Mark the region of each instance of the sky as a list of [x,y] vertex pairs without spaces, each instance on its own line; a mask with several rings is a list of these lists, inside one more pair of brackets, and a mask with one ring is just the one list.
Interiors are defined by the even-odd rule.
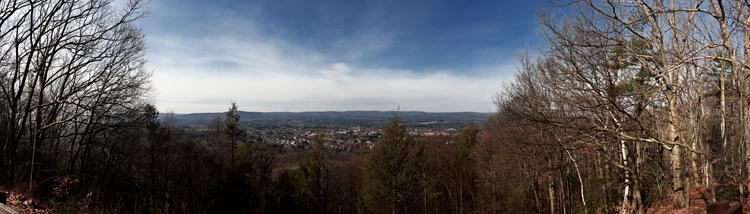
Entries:
[[505,81],[512,80],[518,64],[517,55],[524,49],[533,49],[539,41],[536,13],[542,3],[535,1],[466,0],[384,0],[370,1],[348,0],[262,0],[258,1],[240,0],[152,0],[149,7],[149,15],[137,23],[145,32],[147,69],[152,72],[152,98],[160,110],[181,113],[225,111],[233,100],[244,111],[278,112],[369,110],[391,111],[397,109],[409,111],[452,112],[466,111],[495,112],[494,99]]

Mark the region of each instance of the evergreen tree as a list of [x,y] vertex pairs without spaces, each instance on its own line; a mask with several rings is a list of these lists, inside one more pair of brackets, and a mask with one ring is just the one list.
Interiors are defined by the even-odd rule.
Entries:
[[237,158],[236,165],[236,172],[234,176],[237,181],[241,186],[229,187],[236,188],[242,193],[243,201],[243,205],[248,206],[251,210],[265,207],[265,201],[268,194],[271,183],[270,176],[271,178],[272,162],[273,157],[264,146],[248,141],[246,141],[237,148],[235,156]]
[[222,210],[222,211],[234,213],[257,212],[265,208],[266,204],[266,199],[269,192],[272,156],[263,145],[259,145],[247,140],[241,143],[242,135],[243,132],[239,125],[240,116],[239,116],[236,103],[234,101],[226,114],[225,125],[225,133],[228,140],[230,155],[225,167],[228,168],[228,174],[223,186],[225,194],[224,199],[228,210]]
[[241,138],[242,131],[239,126],[240,115],[239,117],[237,106],[235,102],[232,102],[230,108],[226,113],[225,126],[225,133],[228,141],[229,151],[230,156],[229,157],[229,165],[230,169],[233,169],[236,161],[235,155],[235,151],[237,147],[238,142]]
[[476,179],[476,175],[474,167],[475,163],[471,156],[472,148],[477,142],[477,137],[479,130],[477,126],[474,122],[470,122],[464,129],[459,137],[458,147],[455,152],[455,175],[458,200],[454,203],[457,203],[457,213],[464,213],[472,210],[473,204],[473,194],[475,190],[475,185],[474,180]]
[[325,213],[327,209],[327,196],[329,179],[328,172],[328,167],[326,157],[326,151],[321,137],[315,137],[313,140],[313,144],[304,161],[300,163],[302,192],[308,206],[308,211],[319,213]]
[[363,189],[360,204],[360,211],[364,213],[411,213],[418,210],[423,194],[423,186],[421,168],[422,144],[409,134],[406,128],[401,124],[401,120],[397,117],[384,127],[383,134],[368,157],[364,167]]

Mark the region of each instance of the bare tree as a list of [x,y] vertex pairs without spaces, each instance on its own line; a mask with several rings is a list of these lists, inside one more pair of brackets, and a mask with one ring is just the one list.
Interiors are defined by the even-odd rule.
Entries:
[[29,178],[34,179],[35,155],[39,148],[55,148],[69,154],[66,160],[71,168],[84,163],[90,148],[90,144],[100,132],[110,125],[122,121],[119,115],[137,108],[144,103],[149,75],[143,68],[143,34],[133,23],[144,15],[144,1],[130,0],[125,8],[114,8],[109,0],[88,0],[58,1],[38,0],[26,1],[12,0],[0,2],[0,75],[3,80],[0,84],[4,106],[3,113],[6,118],[5,130],[8,134],[3,136],[3,162],[8,163],[5,169],[7,181],[11,184],[15,181],[18,163],[17,154],[19,146],[28,146],[32,153]]

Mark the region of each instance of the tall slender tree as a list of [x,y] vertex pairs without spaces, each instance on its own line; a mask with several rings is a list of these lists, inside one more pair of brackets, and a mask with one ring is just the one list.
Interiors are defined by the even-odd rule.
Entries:
[[224,129],[227,140],[227,144],[229,156],[228,157],[229,167],[233,170],[236,161],[235,152],[239,143],[241,140],[243,131],[240,126],[239,122],[240,118],[236,103],[232,102],[229,109],[225,114],[225,124]]
[[305,198],[308,199],[307,210],[316,213],[326,213],[328,206],[328,196],[330,179],[329,174],[329,168],[327,158],[327,152],[321,136],[316,136],[313,140],[313,145],[306,155],[305,159],[300,164],[301,190]]
[[400,118],[395,117],[384,127],[382,135],[368,156],[364,168],[364,176],[360,206],[360,211],[367,213],[409,213],[417,211],[421,208],[416,202],[424,197],[420,168],[422,152],[422,145],[414,136],[410,135]]

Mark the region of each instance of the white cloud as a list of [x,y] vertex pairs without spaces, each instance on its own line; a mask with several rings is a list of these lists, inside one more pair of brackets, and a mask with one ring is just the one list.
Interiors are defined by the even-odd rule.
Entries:
[[173,109],[177,112],[192,112],[223,111],[231,100],[237,101],[243,110],[262,111],[363,110],[391,110],[398,106],[405,110],[442,111],[478,111],[483,112],[495,110],[492,104],[493,97],[500,86],[500,79],[494,76],[472,77],[460,77],[444,74],[432,74],[417,76],[401,75],[396,73],[378,74],[367,73],[345,80],[332,80],[325,77],[308,76],[289,73],[261,76],[248,75],[239,73],[223,74],[199,72],[182,73],[170,72],[160,72],[153,76],[160,107]]
[[321,74],[327,78],[331,79],[344,78],[348,76],[351,70],[351,68],[347,65],[344,63],[339,63],[341,62],[332,64],[330,68],[326,69],[320,71]]
[[[282,41],[263,36],[258,33],[249,33],[240,38],[228,36],[215,38],[175,38],[168,35],[147,35],[149,68],[154,71],[153,82],[155,99],[161,110],[173,110],[178,113],[225,111],[230,101],[235,100],[243,111],[313,111],[336,110],[392,110],[399,106],[404,110],[437,111],[474,111],[483,112],[494,111],[493,99],[505,77],[514,71],[514,63],[490,65],[477,75],[463,75],[449,71],[418,71],[371,67],[361,67],[343,62],[348,59],[344,56],[329,56],[313,50],[293,46]],[[353,50],[346,53],[355,53],[359,51]]]

